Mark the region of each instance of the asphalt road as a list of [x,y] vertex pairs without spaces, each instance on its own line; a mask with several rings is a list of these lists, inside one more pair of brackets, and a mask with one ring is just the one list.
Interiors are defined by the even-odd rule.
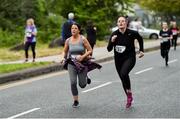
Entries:
[[180,46],[176,51],[172,50],[170,52],[170,56],[169,67],[166,67],[164,60],[160,56],[160,51],[158,51],[147,53],[143,59],[137,59],[136,65],[130,74],[134,99],[134,103],[131,109],[125,109],[126,98],[122,88],[120,80],[115,69],[114,63],[113,61],[102,63],[103,67],[101,71],[97,70],[92,71],[89,75],[92,80],[92,84],[88,85],[84,90],[79,88],[80,102],[80,107],[76,109],[72,108],[72,98],[70,90],[70,83],[67,72],[65,71],[42,76],[22,81],[14,82],[13,83],[0,85],[0,118],[5,118],[9,119],[18,118],[180,118],[180,50]]

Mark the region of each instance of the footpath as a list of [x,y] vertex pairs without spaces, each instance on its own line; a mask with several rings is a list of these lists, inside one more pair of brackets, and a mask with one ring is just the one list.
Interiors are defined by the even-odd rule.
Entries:
[[[36,62],[42,62],[46,61],[55,62],[55,63],[48,66],[44,66],[35,68],[31,68],[23,70],[10,73],[0,75],[0,84],[12,81],[26,79],[30,77],[41,75],[53,72],[62,71],[63,69],[62,64],[61,66],[60,62],[62,58],[62,55],[54,55],[56,56],[51,56],[38,58],[37,57]],[[109,52],[107,50],[106,46],[104,47],[100,47],[96,48],[96,46],[93,51],[93,57],[95,58],[95,62],[101,63],[104,62],[108,61],[113,60],[113,51]],[[158,40],[151,40],[144,42],[144,48],[145,52],[153,51],[154,50],[158,50],[160,47],[160,41]],[[0,64],[7,64],[18,63],[22,63],[25,61],[23,60],[18,60],[20,61],[6,62],[0,62]],[[180,39],[178,39],[178,45],[180,45]],[[173,48],[172,49],[173,51]]]

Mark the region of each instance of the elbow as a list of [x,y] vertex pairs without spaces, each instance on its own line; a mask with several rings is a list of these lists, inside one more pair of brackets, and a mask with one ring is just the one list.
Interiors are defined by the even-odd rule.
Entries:
[[111,50],[107,48],[107,51],[110,52]]
[[108,52],[112,51],[113,47],[114,46],[112,42],[109,42],[108,46],[107,47]]
[[108,52],[112,51],[112,48],[111,47],[107,47]]

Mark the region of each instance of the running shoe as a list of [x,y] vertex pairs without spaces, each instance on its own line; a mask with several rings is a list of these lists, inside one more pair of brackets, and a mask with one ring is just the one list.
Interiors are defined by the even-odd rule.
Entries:
[[79,102],[76,100],[75,100],[72,106],[73,108],[77,108],[80,107]]
[[132,104],[133,100],[132,94],[133,93],[129,92],[127,94],[127,101],[126,108],[130,108]]
[[87,84],[91,84],[91,80],[88,76],[87,79]]

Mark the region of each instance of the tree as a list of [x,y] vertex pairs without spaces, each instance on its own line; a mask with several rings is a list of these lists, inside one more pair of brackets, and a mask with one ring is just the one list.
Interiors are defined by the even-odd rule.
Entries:
[[45,0],[1,0],[0,9],[0,14],[1,16],[0,21],[5,21],[0,23],[1,28],[6,29],[12,30],[16,30],[17,26],[21,26],[24,25],[26,19],[31,17],[35,19],[41,18],[46,14],[47,14],[45,7],[44,9]]
[[0,0],[1,4],[0,5],[0,34],[1,32],[0,41],[0,46],[8,46],[16,44],[14,43],[18,43],[23,40],[24,30],[26,23],[26,19],[29,18],[34,18],[37,25],[40,26],[42,25],[44,20],[47,15],[47,14],[45,6],[45,0]]
[[180,1],[178,0],[143,0],[139,1],[139,4],[143,7],[147,9],[155,12],[160,16],[164,16],[164,18],[163,19],[168,21],[174,18],[172,17],[175,16],[179,16],[180,12],[179,5],[180,7]]
[[[101,40],[108,32],[109,34],[109,29],[112,25],[113,22],[116,21],[117,17],[120,15],[125,15],[125,11],[129,9],[130,5],[133,1],[134,0],[67,0],[65,1],[61,0],[61,9],[60,13],[66,18],[67,18],[67,14],[70,12],[74,12],[75,14],[76,21],[79,23],[84,27],[86,27],[86,24],[87,20],[92,20],[96,25],[98,30],[98,34],[97,34]],[[121,8],[120,12],[119,10],[118,12],[118,8]]]
[[[23,33],[27,17],[28,18],[34,18],[38,29],[38,40],[46,43],[46,42],[60,36],[60,27],[64,21],[67,16],[68,12],[74,12],[75,14],[76,21],[81,24],[84,29],[88,20],[92,20],[97,27],[97,31],[98,39],[103,39],[105,35],[109,34],[110,30],[109,30],[113,23],[116,22],[118,15],[125,15],[125,11],[129,10],[129,5],[135,0],[0,0],[1,4],[0,5],[0,33],[5,35],[1,35],[0,38],[8,42],[1,42],[5,44],[9,46],[22,40]],[[4,37],[10,35],[8,34],[13,34],[12,37]],[[119,7],[121,9],[118,11]]]

